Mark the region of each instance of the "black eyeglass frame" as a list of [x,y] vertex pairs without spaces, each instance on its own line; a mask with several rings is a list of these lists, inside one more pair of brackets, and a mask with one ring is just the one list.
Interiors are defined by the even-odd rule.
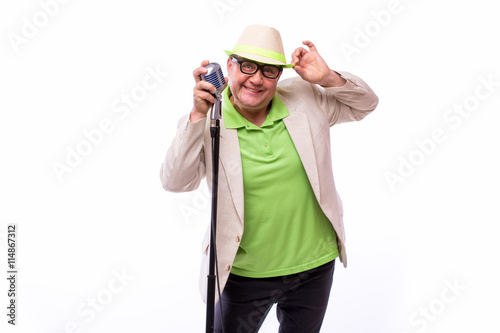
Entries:
[[[237,62],[239,64],[241,73],[248,75],[252,75],[256,73],[260,70],[263,76],[269,79],[277,79],[282,71],[283,71],[283,67],[277,66],[276,65],[264,64],[261,65],[253,61],[252,61],[245,59],[241,59],[235,58],[235,56],[231,57],[233,62]],[[244,62],[248,62],[256,65],[257,67],[255,71],[251,73],[247,73],[243,72],[242,67],[242,63]],[[275,67],[273,68],[278,68],[279,71],[275,77],[270,77],[265,74],[263,70],[264,66],[265,68],[266,66]]]

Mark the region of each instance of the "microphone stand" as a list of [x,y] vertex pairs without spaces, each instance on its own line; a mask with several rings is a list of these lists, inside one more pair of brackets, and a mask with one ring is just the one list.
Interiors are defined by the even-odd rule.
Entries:
[[207,297],[206,328],[206,333],[214,333],[215,305],[215,293],[216,279],[215,270],[217,270],[217,277],[218,275],[218,270],[216,266],[217,262],[216,243],[217,206],[218,187],[219,167],[220,132],[221,104],[222,97],[220,93],[215,94],[216,102],[212,105],[210,134],[212,139],[212,195],[211,218],[210,244],[209,253],[209,273],[207,276]]

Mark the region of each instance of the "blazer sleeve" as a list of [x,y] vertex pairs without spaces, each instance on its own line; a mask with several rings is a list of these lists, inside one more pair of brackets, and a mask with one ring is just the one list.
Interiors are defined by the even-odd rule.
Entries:
[[173,192],[184,192],[196,190],[205,176],[204,136],[206,121],[206,117],[192,124],[189,120],[189,114],[179,121],[176,135],[169,148],[160,170],[160,178],[164,189]]
[[352,121],[358,121],[364,118],[375,109],[378,104],[378,97],[368,85],[360,78],[347,72],[336,72],[347,81],[343,87],[331,87],[325,88],[318,85],[312,85],[316,99],[321,109],[325,112],[331,127],[332,125]]

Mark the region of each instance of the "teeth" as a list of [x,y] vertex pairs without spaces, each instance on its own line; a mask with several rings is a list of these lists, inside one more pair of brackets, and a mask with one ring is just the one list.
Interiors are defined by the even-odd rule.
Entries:
[[259,92],[259,90],[252,89],[247,87],[244,87],[251,92]]

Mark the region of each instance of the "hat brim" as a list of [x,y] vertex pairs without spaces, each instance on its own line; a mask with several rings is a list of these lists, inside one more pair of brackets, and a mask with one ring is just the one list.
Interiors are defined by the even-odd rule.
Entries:
[[233,52],[228,50],[224,50],[225,54],[229,56],[236,55],[247,59],[266,64],[279,66],[283,66],[283,68],[293,68],[295,64],[287,64],[278,60],[258,55],[252,53],[240,52]]

